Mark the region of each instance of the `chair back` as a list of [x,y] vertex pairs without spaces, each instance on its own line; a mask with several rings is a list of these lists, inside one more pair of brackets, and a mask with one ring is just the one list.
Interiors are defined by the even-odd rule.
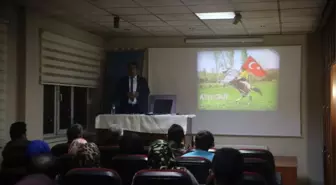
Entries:
[[56,166],[57,170],[62,178],[68,171],[69,171],[73,168],[74,168],[73,160],[73,156],[69,154],[65,154],[65,155],[60,156],[62,157],[57,158],[56,162]]
[[109,169],[99,168],[76,168],[78,169],[73,169],[71,170],[65,175],[63,183],[65,185],[116,185],[121,185],[121,180],[118,174],[114,171]]
[[255,158],[245,158],[244,161],[244,171],[253,172],[258,174],[265,178],[267,184],[270,185],[274,185],[276,184],[275,169],[271,167],[271,166],[266,160]]
[[120,154],[119,146],[99,146],[100,154],[100,160],[102,167],[109,168],[110,165],[111,167],[112,158]]
[[124,185],[131,185],[133,177],[138,171],[148,168],[148,164],[147,163],[148,159],[146,155],[121,155],[114,157],[112,160],[111,166],[109,168],[116,170],[116,171],[120,176]]
[[197,181],[194,177],[189,171],[185,170],[143,170],[136,173],[133,179],[133,181],[132,185],[198,185]]
[[211,167],[211,163],[208,159],[201,157],[177,157],[176,160],[177,166],[187,168],[194,176],[197,180],[199,184],[205,184],[207,179],[209,175],[209,171]]
[[242,185],[267,185],[265,178],[258,174],[259,173],[249,172],[244,172],[244,177]]
[[272,168],[275,168],[274,156],[273,155],[270,151],[261,149],[239,149],[239,150],[245,158],[257,158],[265,160],[270,164]]

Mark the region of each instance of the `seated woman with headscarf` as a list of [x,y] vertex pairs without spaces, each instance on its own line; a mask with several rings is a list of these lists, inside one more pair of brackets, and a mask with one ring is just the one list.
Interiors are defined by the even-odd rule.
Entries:
[[175,157],[172,150],[169,146],[168,142],[167,142],[164,140],[155,140],[150,146],[148,156],[148,164],[150,169],[185,169],[183,168],[177,167],[176,164]]
[[35,156],[37,156],[43,154],[51,154],[51,150],[48,144],[45,142],[41,140],[35,140],[33,141],[32,141],[28,144],[26,152],[26,155],[28,158],[29,159]]
[[79,146],[78,150],[73,160],[74,160],[74,164],[76,168],[95,168],[100,167],[100,152],[97,145],[94,143],[86,143],[84,144]]
[[74,140],[73,140],[70,145],[69,147],[68,154],[72,155],[76,155],[80,147],[87,143],[88,142],[84,139],[82,138],[78,138]]

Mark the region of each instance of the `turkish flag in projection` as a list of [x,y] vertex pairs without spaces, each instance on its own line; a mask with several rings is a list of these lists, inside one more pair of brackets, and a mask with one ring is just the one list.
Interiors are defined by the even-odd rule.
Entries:
[[250,73],[258,77],[262,77],[266,76],[266,72],[261,66],[253,57],[249,56],[245,62],[242,67],[244,69]]

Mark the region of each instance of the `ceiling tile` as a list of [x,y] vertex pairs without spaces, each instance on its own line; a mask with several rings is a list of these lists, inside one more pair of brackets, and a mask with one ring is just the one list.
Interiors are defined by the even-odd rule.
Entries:
[[280,1],[280,9],[295,9],[295,8],[299,9],[308,8],[312,8],[323,7],[325,3],[324,1],[314,0],[297,0],[293,1]]
[[107,9],[110,13],[118,15],[143,15],[150,14],[150,12],[149,12],[144,8],[110,8],[108,9]]
[[169,26],[169,25],[162,21],[147,21],[143,22],[133,22],[134,25],[142,27],[156,27],[154,26],[160,27]]
[[108,9],[106,8],[123,7],[138,7],[138,5],[134,2],[131,0],[91,0],[91,4],[92,3],[101,8]]
[[283,33],[298,32],[309,32],[314,30],[310,27],[292,27],[284,26],[282,27],[282,31]]
[[165,14],[157,15],[159,18],[165,21],[169,21],[180,20],[182,21],[187,20],[200,20],[195,16],[197,15],[190,13],[192,14]]
[[169,32],[175,31],[177,30],[172,27],[144,27],[142,28],[150,32],[166,32],[164,31]]
[[304,9],[285,9],[281,10],[281,17],[287,17],[304,16],[314,16],[321,15],[319,14],[323,11],[322,10],[321,8],[308,8]]
[[242,17],[245,18],[258,18],[273,17],[278,17],[278,11],[276,10],[272,10],[274,11],[255,11],[245,12],[241,12]]
[[201,21],[197,20],[199,21],[166,21],[169,25],[176,26],[184,26],[182,25],[189,26],[198,26],[202,25],[200,26],[204,25]]
[[213,36],[216,34],[212,31],[208,30],[209,31],[203,30],[205,31],[187,31],[181,32],[185,35],[188,36]]
[[83,15],[84,18],[92,21],[100,23],[103,22],[112,22],[112,24],[114,20],[114,16],[108,15]]
[[234,25],[232,22],[232,20],[205,20],[204,23],[209,26],[212,27],[217,27],[232,28],[241,27],[241,24]]
[[278,9],[278,5],[276,1],[274,2],[268,2],[250,3],[233,3],[234,10],[237,11],[250,11],[267,10],[276,10]]
[[232,3],[253,3],[268,2],[277,2],[277,0],[231,0]]
[[181,6],[183,5],[180,0],[133,0],[138,3],[142,6]]
[[247,35],[247,33],[243,30],[245,29],[236,30],[238,29],[213,29],[216,35]]
[[126,21],[134,22],[141,21],[157,21],[161,20],[157,17],[153,15],[133,15],[129,16],[121,16],[122,19]]
[[192,12],[199,13],[215,12],[232,11],[235,9],[230,5],[228,4],[221,4],[219,5],[202,5],[188,6]]
[[299,22],[295,23],[282,23],[282,26],[285,27],[298,27],[296,28],[304,27],[308,27],[312,28],[314,24],[315,23],[307,22]]
[[289,22],[287,23],[294,22],[314,22],[318,19],[316,17],[312,16],[301,16],[299,17],[282,17],[281,21],[284,23]]
[[187,13],[191,13],[187,7],[183,6],[173,6],[169,7],[153,7],[147,8],[149,11],[155,14],[175,14],[182,13],[180,14]]
[[249,34],[254,35],[259,35],[264,34],[262,35],[269,34],[280,34],[280,29],[279,27],[277,28],[253,28],[247,29],[249,33]]
[[178,31],[174,32],[151,32],[153,35],[158,36],[182,36],[185,35],[180,32],[176,32]]
[[279,18],[277,17],[270,17],[266,18],[243,18],[242,21],[244,24],[247,23],[255,24],[260,23],[279,23]]
[[229,3],[229,0],[182,0],[182,2],[186,5],[205,5],[218,4],[222,4]]
[[[123,21],[121,21],[119,25],[120,30],[121,29],[126,28],[132,28],[135,26],[127,22]],[[103,22],[99,24],[109,28],[114,28],[114,23],[112,22],[113,23],[109,22]]]

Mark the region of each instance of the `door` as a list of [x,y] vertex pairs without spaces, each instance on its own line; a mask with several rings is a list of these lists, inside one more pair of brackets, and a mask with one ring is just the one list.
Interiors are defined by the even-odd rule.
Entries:
[[326,78],[327,82],[326,99],[325,113],[324,118],[325,118],[324,123],[324,156],[325,176],[325,184],[328,185],[335,185],[335,175],[334,177],[335,169],[335,139],[336,117],[336,64],[334,64],[329,68],[329,72]]

